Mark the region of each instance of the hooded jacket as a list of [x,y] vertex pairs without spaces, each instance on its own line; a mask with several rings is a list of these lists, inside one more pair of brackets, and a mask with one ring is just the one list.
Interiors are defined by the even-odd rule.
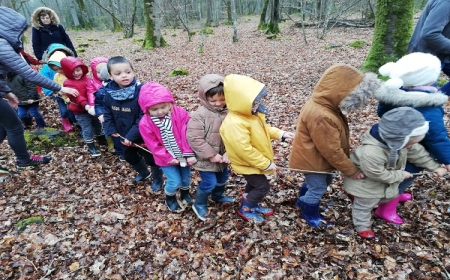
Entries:
[[225,77],[224,82],[224,92],[228,110],[228,114],[225,118],[220,128],[220,133],[233,169],[236,172],[240,174],[267,174],[274,171],[264,171],[269,167],[273,160],[274,153],[272,147],[271,139],[281,139],[284,132],[278,128],[272,127],[266,123],[265,114],[258,112],[252,115],[252,109],[253,103],[260,93],[265,92],[265,85],[249,77],[235,74],[232,74]]
[[102,80],[98,75],[96,68],[98,64],[103,63],[107,63],[108,59],[104,57],[96,57],[91,60],[90,65],[91,70],[92,78],[88,78],[87,87],[87,94],[89,105],[94,106],[95,104],[95,95],[94,95],[98,90],[98,89],[102,87]]
[[61,86],[46,78],[31,69],[25,60],[20,57],[18,53],[23,48],[21,37],[27,26],[26,20],[23,16],[9,8],[4,7],[0,7],[0,17],[2,20],[2,24],[0,24],[0,96],[2,97],[11,90],[7,83],[7,75],[9,71],[14,72],[36,85],[48,88],[54,91],[61,91]]
[[[196,154],[197,162],[193,167],[197,170],[202,171],[216,172],[224,170],[227,164],[221,163],[213,163],[208,159],[218,154],[223,155],[225,152],[225,147],[219,132],[220,127],[228,112],[227,108],[218,109],[210,105],[210,104],[207,100],[204,90],[199,90],[199,98],[202,106],[195,111],[191,113],[191,117],[188,123],[187,130],[187,138],[190,145]],[[216,78],[224,81],[222,77],[215,75]]]
[[[73,52],[68,48],[62,44],[56,43],[55,44],[51,44],[45,52],[44,52],[42,60],[47,63],[48,63],[51,56],[57,51],[61,51],[67,54],[65,55],[68,56],[73,56]],[[51,80],[54,80],[54,75],[55,77],[56,72],[50,68],[48,64],[43,64],[41,71],[40,69],[40,74],[47,78]],[[43,88],[43,91],[46,96],[49,96],[53,94],[53,91],[49,89]]]
[[[8,75],[8,85],[11,89],[13,94],[15,94],[19,101],[19,106],[30,105],[27,100],[39,100],[40,98],[36,85],[28,81],[16,73],[10,72]],[[35,101],[34,105],[38,105],[39,103]]]
[[380,82],[373,73],[364,74],[352,66],[344,64],[334,64],[326,70],[316,85],[310,98],[302,108],[298,119],[296,131],[292,146],[292,150],[289,161],[289,168],[315,171],[330,172],[337,169],[347,176],[354,176],[359,170],[349,158],[349,128],[346,116],[342,113],[341,109],[348,108],[352,111],[357,108],[361,107],[379,86]]
[[[76,89],[79,94],[76,98],[71,95],[67,95],[70,101],[68,108],[76,115],[81,114],[86,114],[87,112],[84,107],[88,104],[87,95],[87,90],[86,90],[88,67],[80,60],[74,57],[66,57],[61,60],[61,66],[66,77],[67,78],[64,82],[64,86]],[[82,78],[78,80],[74,79],[73,74],[74,69],[79,66],[83,72]]]
[[159,127],[154,123],[148,112],[148,108],[154,105],[166,102],[172,103],[172,110],[170,113],[170,117],[172,124],[172,131],[176,142],[183,156],[183,157],[194,156],[194,153],[189,144],[186,136],[187,126],[189,119],[189,113],[182,108],[174,104],[174,99],[172,93],[165,87],[155,82],[151,82],[143,85],[139,98],[139,106],[145,114],[140,121],[139,126],[139,130],[146,145],[153,155],[156,165],[161,166],[172,166],[167,163],[175,158],[165,148]]
[[101,90],[104,94],[104,98],[102,100],[102,107],[104,110],[104,121],[103,125],[106,135],[117,133],[134,143],[141,144],[143,141],[139,131],[139,122],[143,115],[138,103],[139,94],[142,84],[139,84],[135,78],[127,87],[121,88],[116,82],[112,81],[106,86],[101,88]]
[[[55,12],[51,9],[46,7],[40,7],[35,10],[31,16],[32,32],[32,45],[35,56],[40,60],[42,60],[44,52],[46,51],[50,44],[55,43],[59,43],[64,45],[71,49],[71,50],[76,58],[77,54],[70,38],[61,24],[59,18]],[[51,22],[48,26],[44,26],[40,21],[39,14],[44,11],[50,15]]]
[[[390,110],[399,107],[412,107],[420,112],[429,123],[429,129],[425,137],[420,143],[439,163],[447,165],[450,164],[450,140],[447,134],[447,129],[444,122],[444,111],[443,106],[448,102],[448,96],[440,92],[432,92],[432,90],[427,91],[425,87],[410,90],[402,88],[394,88],[384,85],[375,94],[375,98],[379,100],[379,104],[377,113],[381,117]],[[422,169],[412,166],[408,166],[407,170],[413,172],[417,172]],[[437,90],[431,86],[427,88]]]
[[356,180],[346,176],[344,179],[344,189],[349,193],[355,196],[365,198],[392,198],[398,195],[398,186],[404,179],[404,171],[407,160],[425,168],[430,171],[437,169],[440,165],[432,159],[427,151],[419,144],[415,144],[408,148],[398,149],[398,159],[394,168],[389,168],[389,159],[390,151],[389,147],[372,136],[371,130],[367,130],[361,138],[361,145],[349,157],[365,176],[365,178]]

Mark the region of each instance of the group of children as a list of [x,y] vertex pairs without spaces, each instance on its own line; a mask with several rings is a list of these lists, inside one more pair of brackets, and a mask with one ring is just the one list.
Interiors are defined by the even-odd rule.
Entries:
[[[266,175],[276,172],[277,167],[273,159],[272,139],[293,140],[289,167],[305,171],[305,177],[295,206],[301,209],[301,215],[310,226],[317,228],[332,226],[319,213],[320,201],[332,179],[333,171],[338,170],[344,175],[344,188],[353,200],[352,212],[353,222],[360,237],[370,239],[375,236],[371,228],[371,211],[378,205],[375,215],[391,223],[400,224],[404,222],[396,213],[397,203],[411,199],[411,195],[404,193],[418,169],[409,169],[408,165],[426,169],[442,176],[450,169],[450,140],[447,136],[443,119],[443,106],[447,101],[447,96],[439,92],[434,85],[440,73],[440,60],[430,54],[416,53],[407,55],[395,63],[389,63],[380,68],[380,73],[390,78],[385,84],[373,73],[363,73],[347,64],[336,64],[327,69],[316,85],[311,97],[301,109],[295,133],[281,130],[266,123],[267,108],[264,104],[264,96],[268,93],[265,85],[247,76],[233,74],[223,77],[212,73],[200,78],[198,90],[201,107],[190,113],[175,104],[173,94],[164,86],[155,82],[138,83],[132,65],[125,57],[95,58],[91,61],[92,78],[87,77],[88,67],[61,46],[48,51],[47,65],[58,73],[52,79],[58,80],[58,74],[64,76],[62,85],[78,89],[78,97],[69,96],[69,109],[82,129],[83,138],[92,156],[100,155],[93,144],[95,135],[100,145],[107,145],[105,134],[112,137],[115,150],[121,158],[129,163],[138,174],[133,180],[142,181],[152,176],[152,191],[159,191],[163,185],[163,173],[166,178],[164,186],[165,202],[170,211],[181,212],[189,203],[200,220],[204,221],[215,216],[207,208],[209,196],[215,202],[230,203],[235,200],[223,194],[229,175],[228,165],[247,180],[237,213],[246,220],[260,223],[275,211],[259,205],[271,188]],[[373,95],[380,100],[380,122],[372,126],[361,138],[361,145],[350,155],[350,132],[347,119],[343,112],[350,113],[362,107]],[[190,195],[191,166],[198,170],[201,180],[196,190],[195,201]],[[64,127],[69,129],[70,124],[60,107]]]

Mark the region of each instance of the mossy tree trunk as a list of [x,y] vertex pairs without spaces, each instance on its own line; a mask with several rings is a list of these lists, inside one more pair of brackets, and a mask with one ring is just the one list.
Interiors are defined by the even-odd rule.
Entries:
[[226,4],[227,14],[227,24],[232,24],[232,17],[231,4],[231,0],[225,0]]
[[260,21],[258,26],[258,30],[265,30],[267,28],[266,21],[266,17],[269,1],[270,0],[264,0],[264,2],[260,18]]
[[371,49],[362,68],[363,71],[377,72],[379,67],[388,62],[397,60],[401,57],[407,54],[407,47],[412,31],[413,26],[414,0],[377,0],[377,3],[375,17],[375,30]]
[[279,25],[278,24],[280,20],[279,11],[280,0],[273,0],[271,14],[270,20],[268,25],[266,33],[276,34],[280,33]]
[[89,30],[92,30],[92,25],[88,14],[84,0],[76,0],[76,2],[78,5],[80,9],[81,13],[81,24],[82,28]]
[[142,47],[145,49],[153,49],[156,47],[161,47],[169,45],[167,44],[162,36],[159,37],[155,36],[155,23],[153,13],[153,8],[154,0],[144,0],[144,6],[145,30],[145,36]]
[[212,1],[206,1],[206,21],[205,26],[210,27],[212,24]]
[[112,0],[110,0],[110,6],[112,10],[111,15],[113,23],[113,32],[121,32],[122,30],[122,26],[121,24],[115,15],[115,6]]

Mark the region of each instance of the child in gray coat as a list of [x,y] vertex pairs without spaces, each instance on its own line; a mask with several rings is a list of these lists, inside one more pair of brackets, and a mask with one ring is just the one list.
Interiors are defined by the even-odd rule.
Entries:
[[353,221],[359,236],[365,239],[371,239],[375,236],[371,228],[371,210],[378,205],[375,215],[393,224],[403,224],[403,219],[397,215],[396,208],[398,201],[398,186],[405,179],[412,177],[412,174],[404,170],[407,161],[434,172],[439,176],[446,174],[447,170],[439,165],[419,143],[426,135],[429,125],[420,112],[410,107],[399,107],[384,114],[379,124],[376,124],[361,137],[361,144],[350,157],[350,158],[366,177],[358,180],[346,176],[344,182],[344,189],[354,197],[352,212]]

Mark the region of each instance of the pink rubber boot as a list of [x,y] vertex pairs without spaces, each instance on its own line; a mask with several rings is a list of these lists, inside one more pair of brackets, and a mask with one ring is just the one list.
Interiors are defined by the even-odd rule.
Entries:
[[399,195],[399,202],[405,202],[411,200],[412,200],[412,195],[409,193],[405,193],[407,192],[400,194]]
[[386,203],[380,204],[379,204],[377,209],[375,212],[375,216],[376,216],[383,219],[389,223],[397,224],[401,224],[403,223],[403,219],[397,214],[396,209],[399,202],[399,197],[397,196],[396,198]]
[[65,131],[67,132],[72,130],[73,128],[68,118],[61,118],[61,121]]

